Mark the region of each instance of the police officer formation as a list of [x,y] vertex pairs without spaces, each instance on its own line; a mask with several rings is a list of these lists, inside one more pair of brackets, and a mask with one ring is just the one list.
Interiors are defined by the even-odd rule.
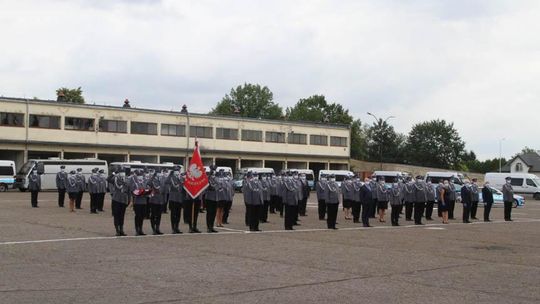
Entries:
[[[109,191],[112,199],[111,207],[117,236],[125,236],[124,221],[126,208],[131,205],[135,214],[134,220],[135,234],[139,236],[146,235],[143,228],[144,220],[149,219],[153,235],[161,235],[161,218],[169,209],[172,234],[181,234],[180,223],[183,209],[183,222],[188,225],[190,233],[201,233],[197,226],[199,212],[206,211],[207,233],[217,233],[216,228],[227,224],[235,194],[232,174],[222,169],[216,172],[216,166],[211,166],[208,176],[209,186],[194,199],[183,188],[185,176],[178,165],[171,170],[137,169],[122,168],[117,170],[107,177],[103,170],[93,169],[90,177],[86,181],[81,168],[68,173],[63,165],[55,177],[58,191],[58,207],[64,207],[65,194],[68,193],[70,213],[80,209],[84,191],[90,194],[90,213],[103,212],[105,193]],[[365,178],[363,182],[359,177],[347,176],[339,185],[334,175],[322,175],[315,188],[319,221],[326,221],[327,229],[336,229],[338,209],[341,201],[345,221],[349,220],[371,228],[369,221],[373,219],[386,224],[387,212],[390,206],[390,224],[397,227],[404,208],[405,221],[413,221],[417,225],[423,225],[422,217],[431,222],[435,204],[443,225],[454,219],[455,203],[462,203],[462,220],[465,224],[477,219],[477,210],[480,199],[480,190],[476,179],[466,180],[458,193],[452,177],[434,184],[429,179],[425,181],[421,176],[404,178],[396,177],[388,185],[383,177]],[[245,224],[252,232],[261,231],[259,224],[268,222],[269,214],[279,214],[284,220],[284,230],[294,230],[294,226],[301,226],[299,217],[307,215],[307,202],[311,192],[305,175],[295,171],[278,174],[260,174],[250,171],[245,174],[242,186],[242,193],[245,206]],[[510,222],[514,192],[508,176],[502,189],[504,204],[504,219]],[[38,194],[41,189],[41,178],[34,169],[29,178],[29,188],[32,207],[38,208]],[[491,209],[494,202],[492,193],[489,189],[489,183],[485,183],[482,191],[484,207],[484,221],[489,222]]]

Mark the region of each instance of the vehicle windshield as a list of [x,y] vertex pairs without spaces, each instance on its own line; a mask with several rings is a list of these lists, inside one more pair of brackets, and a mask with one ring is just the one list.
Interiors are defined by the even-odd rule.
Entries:
[[241,180],[243,179],[243,175],[245,174],[242,173],[237,173],[234,175],[234,179],[237,180]]
[[314,178],[313,174],[306,174],[306,179],[311,181],[315,179]]
[[539,187],[540,187],[540,179],[536,178],[537,179],[533,179],[534,183]]
[[18,172],[18,174],[23,175],[27,175],[30,171],[34,165],[34,162],[32,161],[28,161],[22,166]]
[[380,176],[378,177],[383,177],[386,184],[387,183],[393,183],[397,182],[397,176]]
[[340,182],[342,181],[348,176],[346,175],[337,175],[336,173],[335,177],[337,182],[338,181]]

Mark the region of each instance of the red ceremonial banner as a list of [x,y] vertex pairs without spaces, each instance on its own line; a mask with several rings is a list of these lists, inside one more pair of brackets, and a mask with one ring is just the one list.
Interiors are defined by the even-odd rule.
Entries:
[[184,182],[184,188],[189,195],[193,198],[195,198],[201,194],[208,186],[208,178],[206,174],[206,171],[203,165],[199,149],[198,143],[196,140],[194,151],[188,167],[186,170],[186,178]]

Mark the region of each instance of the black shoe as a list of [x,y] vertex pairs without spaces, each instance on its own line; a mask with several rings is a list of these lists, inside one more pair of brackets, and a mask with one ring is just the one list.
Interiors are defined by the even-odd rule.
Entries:
[[415,223],[415,225],[425,225],[423,223],[419,222],[420,223]]
[[201,231],[196,228],[192,229],[191,228],[190,233],[201,233]]
[[93,214],[97,214],[97,211],[92,211],[89,213]]
[[359,220],[353,220],[353,223],[359,223]]
[[485,219],[484,222],[491,222],[491,220],[487,219]]
[[371,225],[367,224],[363,224],[363,227],[373,227]]
[[505,219],[505,221],[514,221],[511,219]]
[[59,206],[59,208],[64,208],[63,204],[62,206]]
[[82,209],[84,208],[80,207],[76,207],[75,209],[83,210]]
[[475,217],[473,217],[470,219],[477,220],[479,219]]
[[210,233],[218,233],[218,231],[212,228],[210,229],[208,229],[207,232]]
[[104,209],[100,209],[97,211],[101,212],[104,212]]
[[229,222],[228,221],[224,221],[223,224],[229,224]]
[[470,223],[471,223],[471,222],[467,220],[468,221],[463,221],[463,223],[468,223],[466,224]]
[[412,221],[412,219],[410,218],[406,218],[406,221]]
[[285,230],[295,230],[292,228],[285,228]]
[[430,217],[431,218],[426,218],[427,221],[432,221],[434,220]]

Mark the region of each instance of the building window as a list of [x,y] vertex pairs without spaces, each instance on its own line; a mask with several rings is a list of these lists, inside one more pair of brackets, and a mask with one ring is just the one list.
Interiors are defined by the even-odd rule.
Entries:
[[262,131],[252,130],[242,130],[242,140],[245,141],[256,141],[261,142],[262,140]]
[[347,145],[347,137],[343,137],[331,136],[330,143],[331,146],[335,146],[346,147]]
[[94,131],[95,127],[94,126],[94,119],[84,118],[69,117],[65,117],[65,123],[64,128],[67,130],[77,130],[90,131]]
[[288,143],[291,144],[307,144],[307,134],[293,133],[292,132],[288,134]]
[[131,121],[131,134],[136,134],[153,135],[157,135],[157,123],[136,122]]
[[310,144],[313,145],[318,145],[327,146],[328,144],[328,136],[324,135],[310,135]]
[[515,167],[515,171],[517,172],[521,172],[523,171],[523,167],[522,163],[518,162],[519,163],[516,163]]
[[36,115],[32,115],[32,113],[29,118],[29,126],[35,128],[43,128],[56,129],[60,129],[60,117],[58,116]]
[[127,133],[127,122],[125,121],[113,120],[109,120],[101,119],[99,122],[99,131],[102,132],[108,132],[123,133]]
[[0,125],[5,126],[20,126],[20,127],[24,126],[24,115],[25,114],[0,112]]
[[164,136],[176,136],[181,137],[185,136],[185,132],[186,130],[185,125],[169,124],[161,124],[161,135]]
[[213,138],[213,128],[211,127],[194,126],[190,126],[190,137],[205,138]]
[[285,133],[281,132],[275,132],[267,131],[265,134],[265,141],[268,142],[281,143],[285,143]]
[[225,128],[216,128],[216,139],[220,139],[237,140],[238,138],[238,131],[237,129]]

